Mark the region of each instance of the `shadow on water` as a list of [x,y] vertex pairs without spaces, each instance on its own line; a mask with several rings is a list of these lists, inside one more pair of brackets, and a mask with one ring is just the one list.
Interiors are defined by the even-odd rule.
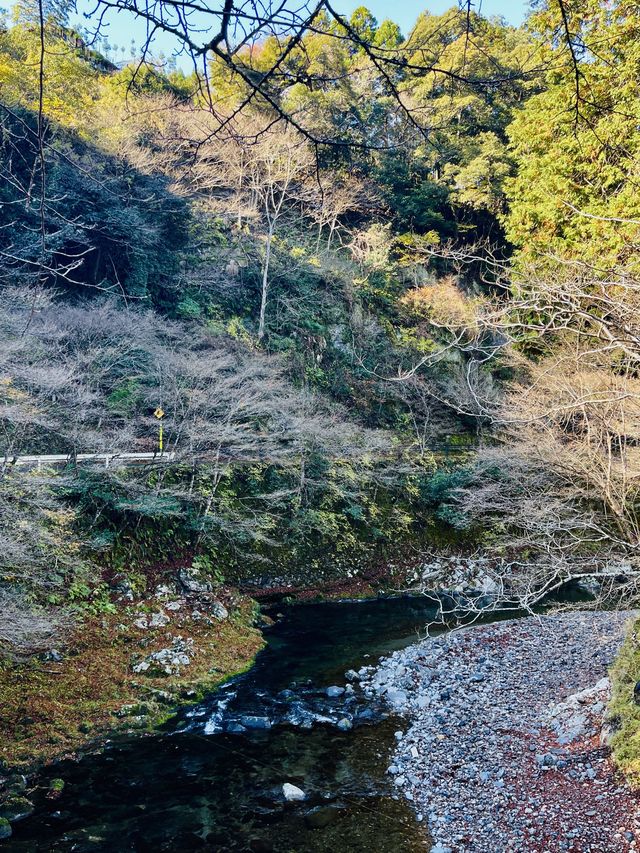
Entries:
[[[428,838],[405,801],[394,799],[386,773],[399,721],[370,708],[362,696],[327,698],[326,686],[345,685],[344,671],[377,662],[378,657],[417,640],[434,613],[433,605],[420,597],[357,602],[331,603],[284,608],[280,620],[265,632],[269,643],[249,672],[186,713],[169,730],[149,737],[132,737],[117,741],[100,754],[57,764],[40,779],[43,791],[51,778],[64,778],[65,790],[54,802],[38,795],[35,815],[14,825],[14,837],[1,849],[11,851],[225,851],[272,851],[278,853],[375,851],[379,853],[429,850]],[[276,724],[270,729],[229,734],[228,726],[248,715],[264,715]],[[286,781],[298,786],[308,795],[303,803],[286,803],[281,788]],[[353,729],[342,732],[334,723],[345,718],[353,721]]]
[[[40,793],[35,795],[36,811],[30,818],[14,824],[14,837],[1,848],[14,853],[49,851],[245,851],[283,853],[361,853],[392,853],[430,850],[429,839],[407,804],[393,795],[386,772],[394,742],[394,731],[404,726],[348,686],[338,697],[327,697],[328,685],[345,686],[345,670],[376,663],[379,657],[418,640],[435,613],[432,602],[420,596],[359,602],[327,603],[284,608],[282,618],[265,632],[269,643],[249,672],[180,716],[165,732],[117,740],[102,753],[57,764],[41,777]],[[286,781],[299,787],[308,795],[303,802],[286,803],[281,787]],[[50,778],[63,778],[66,786],[60,798],[48,801],[43,794]],[[253,728],[257,723],[271,728]]]

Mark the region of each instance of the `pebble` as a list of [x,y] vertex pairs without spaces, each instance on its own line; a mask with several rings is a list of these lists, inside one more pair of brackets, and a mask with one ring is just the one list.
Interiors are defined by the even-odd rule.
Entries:
[[466,628],[423,641],[382,659],[378,668],[359,673],[364,694],[383,699],[410,722],[407,732],[396,732],[396,750],[387,772],[396,788],[428,823],[434,843],[430,853],[496,853],[496,838],[500,837],[500,850],[550,853],[564,849],[595,853],[623,853],[637,848],[638,799],[614,777],[597,745],[609,689],[606,670],[615,657],[631,613],[569,612]]

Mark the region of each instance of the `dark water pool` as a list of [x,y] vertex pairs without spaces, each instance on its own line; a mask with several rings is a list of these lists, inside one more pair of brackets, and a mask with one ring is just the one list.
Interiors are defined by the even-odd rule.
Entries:
[[[434,614],[431,602],[421,598],[402,598],[353,603],[329,603],[288,608],[267,634],[268,644],[249,673],[189,711],[168,730],[151,736],[131,737],[111,744],[103,753],[59,764],[41,779],[44,792],[49,778],[61,777],[66,788],[56,801],[35,794],[36,812],[30,818],[14,824],[14,836],[0,849],[20,853],[45,851],[241,851],[368,853],[429,850],[429,838],[405,802],[394,799],[385,771],[400,722],[367,703],[357,690],[333,698],[326,695],[327,685],[345,686],[345,670],[375,663],[379,656],[415,641]],[[299,787],[308,795],[303,802],[286,803],[281,788],[286,781]],[[269,729],[247,728],[244,724],[271,725]]]

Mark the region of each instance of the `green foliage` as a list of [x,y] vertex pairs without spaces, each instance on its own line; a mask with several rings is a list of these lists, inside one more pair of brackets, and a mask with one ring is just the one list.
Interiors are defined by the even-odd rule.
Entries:
[[377,169],[376,178],[380,184],[385,198],[400,228],[414,230],[420,233],[434,231],[443,237],[450,237],[456,231],[449,200],[449,194],[446,187],[433,178],[433,171],[430,164],[422,157],[408,157],[405,153],[384,156]]
[[611,672],[612,693],[607,713],[610,722],[615,732],[612,743],[613,758],[617,766],[627,777],[636,788],[640,785],[640,708],[634,699],[634,689],[640,678],[640,651],[637,640],[640,624],[637,620],[629,624],[623,645],[617,657]]
[[473,473],[471,468],[459,467],[444,467],[435,472],[430,478],[425,481],[423,489],[425,498],[435,509],[435,516],[455,528],[463,530],[469,526],[469,522],[456,499],[458,490],[470,484]]
[[141,393],[140,384],[137,380],[127,379],[117,384],[116,386],[106,398],[107,405],[114,414],[125,417],[133,415],[140,402]]
[[640,204],[635,184],[640,136],[635,118],[639,104],[637,81],[639,19],[636,6],[626,0],[608,5],[591,0],[572,5],[568,27],[579,35],[583,48],[578,55],[578,91],[573,57],[564,41],[555,39],[563,24],[557,7],[543,5],[529,23],[547,46],[545,58],[551,60],[544,91],[531,98],[508,130],[518,173],[506,182],[509,208],[506,218],[507,237],[519,247],[522,261],[538,260],[551,266],[556,258],[573,258],[594,263],[600,270],[628,262],[631,248],[637,241]]
[[219,565],[210,554],[198,554],[193,559],[191,564],[193,568],[201,572],[213,581],[215,585],[222,585],[225,580],[224,572]]
[[68,589],[68,598],[74,608],[78,610],[80,613],[89,614],[94,616],[102,614],[111,614],[116,612],[116,608],[111,599],[111,591],[107,584],[103,582],[93,585],[78,580],[73,582]]

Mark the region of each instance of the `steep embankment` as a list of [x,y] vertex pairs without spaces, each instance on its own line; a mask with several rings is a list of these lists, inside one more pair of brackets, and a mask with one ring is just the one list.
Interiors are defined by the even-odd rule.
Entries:
[[368,692],[386,695],[393,706],[411,720],[410,730],[400,738],[390,771],[399,790],[414,803],[420,820],[427,820],[438,851],[492,851],[564,851],[611,853],[637,849],[640,800],[617,773],[611,760],[604,715],[610,688],[606,673],[619,648],[630,613],[575,612],[481,626],[426,640],[387,658],[363,683]]

